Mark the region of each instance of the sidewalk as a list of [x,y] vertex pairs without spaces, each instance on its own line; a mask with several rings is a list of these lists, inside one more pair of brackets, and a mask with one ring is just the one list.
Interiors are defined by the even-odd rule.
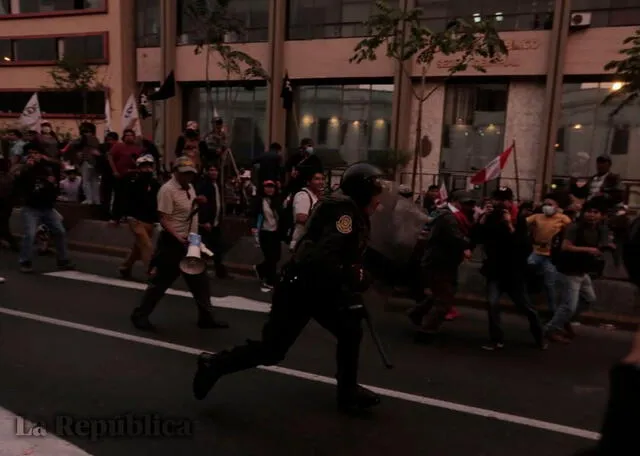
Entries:
[[[640,310],[635,287],[626,281],[624,268],[615,266],[612,258],[608,258],[604,279],[596,280],[595,285],[598,301],[594,307],[582,315],[581,320],[586,323],[609,323],[619,327],[628,327],[640,322]],[[132,245],[132,237],[127,224],[114,226],[102,221],[83,219],[72,213],[74,223],[68,234],[69,247],[73,250],[119,257],[126,257]],[[231,273],[253,276],[252,265],[262,261],[262,255],[252,236],[248,236],[248,227],[244,219],[230,217],[225,222],[223,234],[226,244],[231,246],[225,255],[225,262]],[[460,304],[484,309],[485,282],[479,272],[480,264],[479,257],[473,261],[465,263],[460,268],[458,297]],[[411,306],[411,302],[403,298],[401,290],[396,290],[388,300],[385,306],[388,311],[405,311]],[[18,235],[22,232],[18,208],[11,217],[11,228],[13,233]],[[513,307],[508,301],[504,301],[503,306],[506,311],[514,311]],[[288,250],[283,246],[283,262],[289,257]],[[545,311],[545,305],[539,301],[538,306],[541,311]],[[66,218],[66,211],[61,211]]]

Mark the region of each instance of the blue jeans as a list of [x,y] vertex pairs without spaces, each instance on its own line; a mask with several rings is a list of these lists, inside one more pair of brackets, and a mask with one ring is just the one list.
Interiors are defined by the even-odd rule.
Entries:
[[561,330],[578,314],[580,310],[589,306],[596,302],[596,297],[591,278],[588,274],[576,275],[570,275],[558,274],[558,281],[561,287],[561,297],[560,304],[552,319],[546,326],[547,331]]
[[529,322],[530,331],[533,336],[536,343],[541,343],[543,339],[543,329],[537,313],[530,300],[523,279],[518,279],[514,278],[502,283],[496,280],[488,280],[487,285],[487,303],[490,337],[492,342],[497,343],[504,343],[504,334],[501,326],[501,322],[499,304],[499,300],[502,294],[506,293],[512,301],[518,311],[525,315]]
[[21,214],[24,231],[23,243],[19,257],[20,264],[32,262],[36,231],[40,224],[45,224],[50,230],[55,239],[58,262],[64,262],[68,261],[68,257],[66,241],[66,232],[59,214],[53,209],[39,209],[27,207],[22,207]]
[[558,274],[556,267],[551,261],[551,257],[532,253],[528,259],[528,264],[533,266],[538,274],[542,274],[549,309],[552,313],[556,311],[557,303],[556,293],[557,293],[556,285]]

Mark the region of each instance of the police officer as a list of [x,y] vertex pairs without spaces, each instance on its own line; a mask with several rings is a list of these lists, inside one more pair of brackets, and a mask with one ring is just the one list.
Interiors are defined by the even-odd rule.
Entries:
[[[197,205],[206,203],[206,197],[196,195],[194,188],[191,184],[197,172],[194,163],[187,157],[181,157],[176,160],[173,170],[173,177],[161,187],[158,193],[158,209],[162,231],[157,242],[150,270],[151,276],[140,306],[136,308],[131,316],[131,321],[137,329],[152,331],[153,327],[148,318],[166,291],[181,273],[179,265],[186,253],[189,233],[197,233],[198,227]],[[194,298],[198,309],[198,328],[227,328],[228,324],[214,320],[211,308],[209,282],[205,272],[197,275],[182,274]]]
[[215,354],[203,353],[198,357],[197,370],[193,382],[193,391],[196,399],[203,399],[219,378],[228,374],[262,365],[272,365],[280,363],[310,319],[314,319],[337,338],[337,399],[339,410],[347,412],[360,412],[378,404],[380,400],[378,396],[357,384],[359,350],[362,335],[361,322],[363,316],[362,293],[367,286],[362,266],[362,258],[368,239],[370,227],[369,217],[377,207],[382,189],[379,178],[382,174],[378,168],[367,163],[357,163],[346,169],[338,192],[323,200],[315,207],[307,223],[307,231],[298,244],[289,263],[284,266],[280,279],[274,288],[271,313],[263,328],[261,341],[250,341],[245,345]]

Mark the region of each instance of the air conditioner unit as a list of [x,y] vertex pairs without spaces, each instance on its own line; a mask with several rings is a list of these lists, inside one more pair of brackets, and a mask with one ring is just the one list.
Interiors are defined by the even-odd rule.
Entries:
[[570,28],[578,28],[587,27],[591,25],[591,20],[592,12],[579,12],[577,13],[572,13],[570,19]]

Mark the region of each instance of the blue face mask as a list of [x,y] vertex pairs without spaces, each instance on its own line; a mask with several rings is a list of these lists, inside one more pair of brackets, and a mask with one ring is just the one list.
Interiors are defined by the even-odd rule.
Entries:
[[306,146],[305,152],[309,154],[313,154],[314,152],[314,148],[310,146],[308,146],[307,148]]

